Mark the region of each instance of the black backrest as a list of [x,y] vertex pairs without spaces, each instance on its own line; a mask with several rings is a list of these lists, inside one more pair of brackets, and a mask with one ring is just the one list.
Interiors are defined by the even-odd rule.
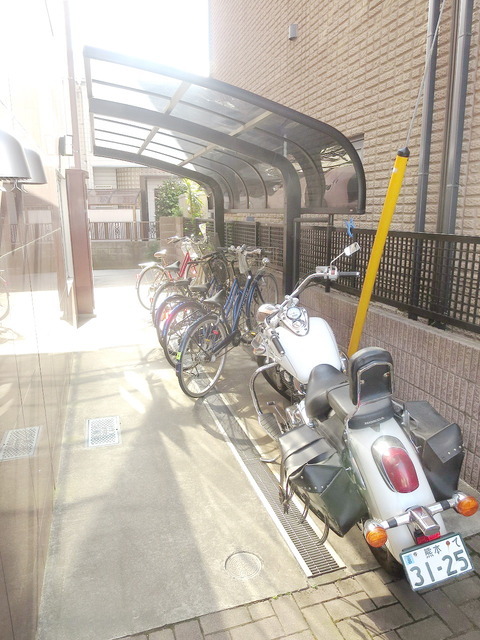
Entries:
[[350,358],[348,368],[348,375],[350,387],[350,398],[354,405],[360,406],[364,404],[371,403],[383,399],[390,398],[392,394],[393,370],[393,362],[391,354],[387,351],[378,347],[368,347],[358,351]]

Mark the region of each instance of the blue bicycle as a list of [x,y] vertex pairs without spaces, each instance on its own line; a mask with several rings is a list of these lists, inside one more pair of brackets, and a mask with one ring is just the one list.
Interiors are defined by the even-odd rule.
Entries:
[[191,397],[200,397],[206,394],[215,384],[222,372],[228,350],[237,346],[243,341],[250,342],[256,332],[256,311],[261,304],[268,302],[275,304],[278,300],[278,289],[275,277],[266,271],[268,259],[264,258],[260,268],[254,276],[248,266],[247,256],[258,255],[261,250],[248,251],[244,246],[236,249],[239,262],[239,272],[233,283],[228,296],[218,294],[203,303],[204,307],[203,312],[189,327],[184,329],[179,339],[179,346],[175,357],[176,371],[180,386],[184,392]]

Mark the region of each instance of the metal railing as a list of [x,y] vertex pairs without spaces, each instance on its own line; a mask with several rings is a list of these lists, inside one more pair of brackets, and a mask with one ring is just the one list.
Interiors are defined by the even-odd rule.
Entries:
[[[451,325],[480,333],[480,237],[390,231],[373,291],[373,299],[406,312],[412,318],[423,318],[438,326]],[[301,219],[296,226],[296,243],[298,259],[297,277],[302,277],[314,271],[315,266],[329,264],[330,260],[341,253],[344,247],[355,239],[361,246],[361,250],[349,259],[341,259],[337,264],[341,270],[358,270],[362,275],[355,281],[340,281],[332,286],[359,296],[376,232],[371,229],[355,229],[353,239],[348,236],[346,229],[337,229],[324,223],[320,225],[311,219]],[[283,240],[284,229],[283,225],[254,222],[227,222],[225,226],[226,244],[260,246],[269,250],[272,268],[283,270]],[[146,240],[159,238],[157,224],[140,222],[112,222],[108,223],[90,223],[91,240]],[[198,223],[206,222],[209,235],[215,233],[213,220],[184,220],[184,234],[198,233]]]
[[12,245],[25,244],[31,242],[40,242],[43,244],[49,244],[53,242],[53,238],[52,233],[54,230],[52,223],[30,223],[26,224],[10,224],[10,241]]
[[279,270],[283,270],[283,239],[284,227],[279,225],[255,222],[225,222],[226,245],[240,245],[245,244],[251,246],[256,246],[264,248],[267,251],[271,267]]
[[[407,312],[411,318],[424,318],[436,326],[451,325],[480,333],[480,237],[419,233],[390,230],[373,291],[372,299]],[[361,250],[350,258],[338,260],[340,270],[358,270],[362,274],[355,283],[339,280],[335,288],[359,295],[375,236],[376,231],[368,229],[355,229],[353,238],[349,238],[346,231],[306,224],[302,226],[299,237],[299,275],[303,276],[313,271],[316,265],[327,264],[347,245],[354,240],[360,244]]]
[[91,241],[126,241],[149,240],[154,240],[159,238],[159,232],[158,223],[152,222],[110,221],[112,222],[89,222],[89,232]]

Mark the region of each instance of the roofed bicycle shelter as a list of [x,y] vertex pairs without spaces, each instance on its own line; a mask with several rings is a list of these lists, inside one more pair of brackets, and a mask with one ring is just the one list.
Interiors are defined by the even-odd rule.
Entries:
[[[265,213],[282,213],[284,225],[284,265],[294,265],[294,221],[304,213],[353,215],[365,213],[365,180],[362,163],[351,142],[338,130],[322,122],[248,91],[211,78],[192,75],[154,63],[87,46],[84,52],[94,155],[130,162],[164,170],[196,181],[212,195],[215,227],[222,244],[224,240],[224,216],[226,212],[242,212],[260,221]],[[284,269],[285,291],[293,288],[293,268]]]

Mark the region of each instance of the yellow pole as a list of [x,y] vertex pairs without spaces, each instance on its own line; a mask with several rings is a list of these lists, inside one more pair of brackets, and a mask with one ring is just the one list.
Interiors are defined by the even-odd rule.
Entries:
[[410,153],[408,147],[398,150],[393,168],[377,230],[363,285],[348,349],[348,356],[353,355],[358,349],[378,270],[392,219],[395,209],[405,173],[408,160]]

